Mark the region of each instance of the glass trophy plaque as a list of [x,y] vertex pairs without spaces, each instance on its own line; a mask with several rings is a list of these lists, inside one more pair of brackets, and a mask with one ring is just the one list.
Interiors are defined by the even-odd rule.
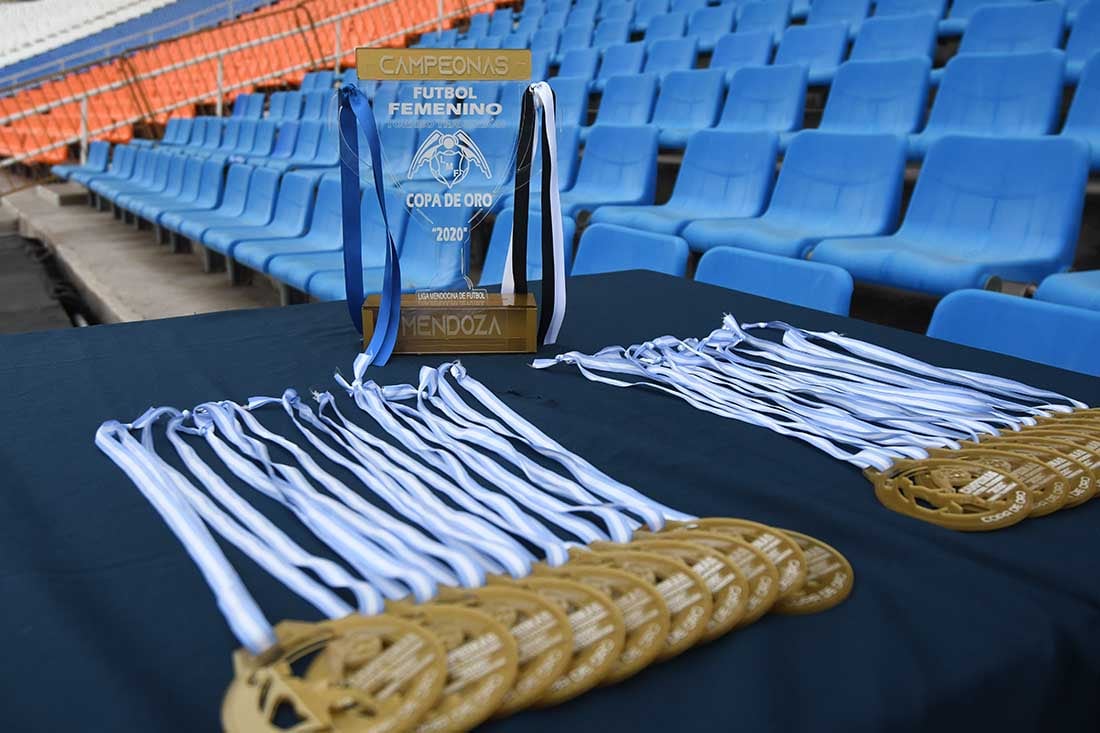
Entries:
[[[360,49],[356,50],[359,79],[378,82],[371,102],[379,139],[390,227],[400,252],[401,286],[400,318],[394,353],[457,353],[534,351],[537,316],[534,300],[528,292],[505,297],[478,289],[470,272],[471,238],[488,242],[488,227],[480,228],[509,203],[514,193],[521,108],[531,75],[531,55],[525,50],[424,49]],[[364,340],[368,341],[378,318],[381,296],[371,295],[363,304]]]

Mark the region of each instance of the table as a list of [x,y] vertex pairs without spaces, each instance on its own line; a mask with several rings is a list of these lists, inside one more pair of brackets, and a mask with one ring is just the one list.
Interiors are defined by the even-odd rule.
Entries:
[[[662,501],[699,515],[741,516],[810,533],[843,550],[856,570],[855,590],[846,604],[810,617],[767,617],[753,626],[554,709],[531,711],[485,726],[490,731],[801,731],[1096,730],[1100,724],[1100,579],[1092,552],[1100,517],[1100,501],[990,535],[965,535],[921,523],[883,509],[857,470],[795,440],[697,411],[670,397],[591,384],[570,368],[537,372],[520,355],[465,358],[468,369],[522,414],[617,478]],[[194,564],[136,488],[93,444],[93,432],[105,418],[132,419],[153,403],[189,407],[201,401],[330,386],[334,367],[348,373],[358,343],[342,302],[0,337],[3,438],[0,442],[0,619],[6,656],[1,676],[6,729],[14,731],[216,731],[222,694],[231,677],[230,652],[237,646]],[[782,319],[803,327],[836,329],[946,365],[994,372],[1100,403],[1100,380],[679,279],[638,272],[573,279],[561,343],[545,353],[633,343],[662,334],[705,336],[727,311],[744,320]],[[232,549],[230,557],[271,618],[316,618],[314,611]],[[419,365],[443,359],[397,357],[370,375],[384,384],[415,379]],[[285,511],[264,509],[307,547],[316,547]],[[276,410],[263,419],[289,436],[293,429]]]

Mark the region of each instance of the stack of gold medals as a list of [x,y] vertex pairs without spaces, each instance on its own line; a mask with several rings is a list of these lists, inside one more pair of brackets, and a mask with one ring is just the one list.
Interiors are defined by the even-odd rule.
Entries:
[[[510,409],[457,363],[422,369],[419,385],[382,386],[362,381],[358,362],[355,381],[337,380],[375,424],[373,433],[345,417],[330,393],[315,393],[316,411],[291,390],[278,397],[204,403],[191,411],[153,408],[132,423],[105,422],[95,437],[98,446],[128,475],[174,531],[206,578],[242,648],[234,656],[235,676],[222,706],[223,726],[232,732],[291,730],[375,732],[467,730],[490,718],[561,703],[599,686],[611,684],[759,620],[765,613],[806,614],[830,609],[849,596],[853,583],[852,567],[838,551],[813,537],[740,519],[697,518],[658,503],[596,469]],[[213,538],[215,532],[317,608],[329,620],[270,624]],[[199,456],[196,441],[247,486],[287,508],[342,561],[316,556],[294,542]],[[253,414],[268,405],[282,409],[313,452],[268,429]],[[158,456],[152,433],[164,417],[166,437],[190,476]],[[355,476],[354,491],[321,464],[318,454],[344,474]],[[294,458],[282,464],[272,454]]]
[[[756,425],[806,441],[834,457],[862,468],[881,503],[894,511],[954,530],[986,532],[1083,504],[1096,495],[1100,473],[1100,412],[1068,397],[997,376],[937,367],[888,349],[830,332],[809,332],[778,322],[742,325],[726,315],[722,327],[703,340],[667,336],[627,348],[612,346],[590,355],[571,352],[533,363],[540,370],[562,363],[576,366],[588,379],[620,387],[640,386],[671,394],[704,411]],[[758,337],[757,332],[779,333],[779,341]]]

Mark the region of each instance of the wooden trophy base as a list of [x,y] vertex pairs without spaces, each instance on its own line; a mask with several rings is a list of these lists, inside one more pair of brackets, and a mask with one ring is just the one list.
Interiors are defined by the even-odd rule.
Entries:
[[[421,292],[401,295],[400,325],[393,353],[417,354],[532,353],[536,351],[538,315],[534,296],[530,293],[507,296],[476,291],[459,291]],[[381,296],[373,294],[366,298],[362,308],[364,345],[370,342],[378,316]]]

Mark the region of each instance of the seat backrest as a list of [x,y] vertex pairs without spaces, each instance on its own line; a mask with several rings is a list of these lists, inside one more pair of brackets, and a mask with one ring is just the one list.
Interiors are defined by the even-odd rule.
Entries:
[[568,11],[564,9],[557,11],[550,11],[545,13],[539,18],[538,25],[539,29],[545,29],[560,30],[565,24]]
[[484,12],[480,12],[471,16],[469,20],[469,26],[467,30],[467,35],[471,35],[479,38],[488,34],[490,14]]
[[1062,3],[1046,1],[984,6],[976,9],[970,19],[959,46],[958,53],[1019,53],[1059,48],[1063,37],[1066,11]]
[[316,153],[313,159],[313,165],[322,166],[334,166],[339,164],[339,143],[340,137],[339,126],[333,122],[321,122],[322,129]]
[[1097,51],[1100,51],[1100,0],[1090,0],[1079,8],[1073,23],[1065,48],[1067,61],[1075,63],[1083,63]]
[[[274,143],[277,126],[275,121],[271,120],[257,120],[254,142],[248,153],[253,155],[266,156],[271,154]],[[297,124],[295,123],[283,123],[286,124]]]
[[473,209],[461,207],[433,208],[424,212],[428,219],[419,216],[411,217],[406,226],[400,257],[403,290],[452,288],[463,274],[468,272],[468,247],[455,243],[439,243],[433,227],[466,227],[474,215]]
[[1052,131],[1061,101],[1063,84],[1063,54],[1057,51],[1024,54],[968,54],[955,56],[948,62],[925,130],[1001,136],[1030,136],[1047,134]]
[[326,94],[323,92],[309,91],[302,94],[303,102],[300,119],[307,120],[316,120],[321,118],[322,110]]
[[265,103],[265,95],[260,93],[248,95],[248,101],[244,116],[250,119],[258,119],[262,117]]
[[[385,223],[382,218],[381,211],[375,189],[368,186],[362,191],[360,209],[362,252],[363,268],[383,267],[385,263],[386,249],[384,235]],[[400,256],[406,231],[408,226],[409,212],[405,207],[402,195],[396,190],[388,190],[384,193],[386,197],[387,219],[391,234]]]
[[284,116],[288,92],[275,92],[270,95],[267,115],[269,119],[278,120],[282,120]]
[[630,15],[625,15],[618,18],[606,17],[597,24],[592,37],[592,44],[593,48],[605,49],[610,46],[628,43],[630,34]]
[[202,147],[213,150],[219,147],[224,129],[225,121],[221,118],[212,117],[207,119],[206,137]]
[[271,223],[271,227],[277,227],[281,235],[304,232],[310,220],[315,196],[315,189],[318,182],[317,177],[312,174],[291,172],[284,175],[276,199],[274,212]]
[[519,30],[509,34],[503,38],[501,46],[504,49],[525,49],[529,47],[532,34],[528,31]]
[[251,166],[240,164],[230,165],[226,176],[224,196],[216,211],[219,215],[232,216],[240,215],[244,210],[250,181],[252,174],[255,169]]
[[193,201],[198,208],[212,208],[218,204],[222,195],[224,184],[223,175],[224,167],[221,161],[216,159],[210,159],[203,162],[197,195]]
[[203,163],[201,159],[188,157],[184,169],[179,192],[179,199],[182,201],[193,201],[197,198],[199,194]]
[[193,133],[194,123],[194,118],[182,118],[177,120],[177,130],[170,144],[177,145],[184,145],[188,143]]
[[310,222],[308,235],[310,239],[323,242],[331,242],[334,248],[339,247],[342,240],[342,210],[341,181],[337,176],[332,178],[322,178],[317,187],[312,217]]
[[169,152],[159,152],[155,154],[155,162],[152,169],[151,175],[147,180],[148,184],[146,187],[153,191],[159,191],[163,190],[167,182],[169,169],[173,160],[178,157],[174,154]]
[[737,7],[731,4],[712,7],[705,7],[694,11],[690,15],[686,34],[700,39],[706,39],[712,44],[725,35],[730,33],[734,25]]
[[681,38],[658,40],[648,44],[648,51],[643,70],[647,73],[653,73],[662,74],[670,71],[692,69],[695,63],[697,41],[693,38]]
[[479,49],[487,49],[489,50],[502,48],[503,40],[501,37],[486,36],[477,39],[475,47]]
[[327,91],[332,89],[335,79],[334,71],[330,70],[319,70],[321,71],[310,72],[304,77],[302,87],[305,89],[319,91]]
[[255,98],[259,95],[251,94],[239,94],[233,102],[232,117],[237,118],[246,118],[250,116],[249,111],[254,108]]
[[810,7],[807,24],[814,25],[833,23],[843,23],[849,26],[858,25],[869,16],[871,8],[871,0],[814,0]]
[[870,18],[863,22],[856,36],[849,59],[853,60],[866,61],[883,61],[916,57],[930,58],[936,45],[938,22],[937,16],[930,13],[912,15],[877,17]]
[[748,131],[759,130],[780,132],[801,128],[807,83],[807,68],[800,65],[782,66],[748,66],[738,69],[732,76],[724,108],[718,125],[719,129]]
[[311,160],[316,156],[324,123],[317,120],[301,120],[292,158],[296,160]]
[[875,0],[875,17],[881,17],[896,16],[901,15],[906,16],[925,13],[933,15],[937,20],[943,18],[947,4],[947,0]]
[[249,118],[245,118],[240,121],[239,129],[234,147],[232,148],[232,152],[239,154],[247,154],[251,152],[255,146],[257,127],[260,120]]
[[559,126],[577,126],[584,125],[587,120],[589,97],[588,80],[580,77],[565,77],[559,76],[551,79],[549,83],[554,91],[556,100],[556,113]]
[[[511,236],[513,221],[513,209],[509,208],[499,214],[494,223],[478,286],[497,285],[502,282]],[[540,210],[533,208],[529,211],[527,246],[527,277],[532,280],[540,280],[542,276],[542,216]],[[575,233],[575,223],[570,216],[562,216],[565,270],[568,275],[572,265],[572,244]]]
[[668,12],[669,8],[669,4],[668,0],[636,0],[634,11],[634,21],[635,27],[641,28],[645,28],[653,18],[660,16]]
[[694,280],[800,306],[846,316],[849,312],[854,283],[850,274],[842,268],[832,265],[730,247],[715,247],[704,253],[697,266]]
[[1019,0],[952,0],[949,12],[948,17],[955,19],[969,19],[979,7],[996,4],[1006,4],[1019,2]]
[[[563,127],[559,126],[557,134],[557,150],[559,190],[566,191],[572,186],[578,165],[579,155],[579,127]],[[540,152],[532,160],[531,179],[533,188],[541,190],[542,162],[542,155]]]
[[928,336],[982,349],[1100,377],[1100,361],[1096,357],[1095,345],[1100,342],[1100,312],[1034,300],[984,290],[961,290],[949,294],[937,305],[928,329]]
[[670,72],[665,78],[657,98],[652,119],[653,124],[666,128],[702,129],[714,125],[722,104],[725,87],[725,75],[722,70],[712,69]]
[[563,53],[575,49],[585,49],[590,47],[593,29],[590,24],[581,24],[579,25],[567,25],[563,28],[560,36],[558,50]]
[[658,85],[657,76],[653,74],[637,74],[629,76],[614,76],[608,80],[597,112],[596,123],[607,125],[642,125],[648,123],[652,114]]
[[651,126],[625,127],[597,124],[592,129],[586,142],[574,189],[612,190],[630,197],[652,200],[656,185],[658,141],[658,131]]
[[1081,72],[1061,134],[1073,137],[1079,137],[1085,140],[1100,140],[1100,54],[1095,54],[1085,64]]
[[110,170],[113,176],[124,178],[132,176],[137,160],[137,151],[128,146],[121,146],[121,149],[117,149],[111,163]]
[[242,119],[230,117],[225,123],[224,131],[221,142],[218,149],[227,152],[235,149],[239,140]]
[[784,32],[776,52],[774,64],[802,64],[812,69],[834,67],[840,63],[847,48],[848,28],[844,23],[831,23],[811,26],[792,26]]
[[190,158],[184,155],[175,155],[170,159],[165,187],[162,195],[174,197],[178,195],[183,184],[184,170],[187,162]]
[[110,143],[105,141],[94,141],[89,144],[87,159],[87,166],[92,169],[105,170],[107,166],[110,152]]
[[580,78],[588,81],[594,77],[600,60],[600,52],[597,48],[574,49],[565,54],[559,68],[556,78]]
[[[417,147],[417,132],[416,128],[389,125],[382,128],[379,132],[382,145],[383,169],[386,176],[392,179],[401,180],[407,172],[410,166]],[[366,149],[361,143],[360,148],[361,161],[365,161],[366,157],[363,153]]]
[[512,9],[510,8],[501,8],[494,11],[491,16],[489,26],[489,34],[495,36],[501,36],[506,35],[512,30],[514,23]]
[[249,181],[244,210],[242,214],[245,220],[251,225],[261,225],[270,222],[274,209],[276,196],[279,189],[280,173],[272,168],[259,167],[254,169]]
[[688,244],[678,236],[659,234],[608,224],[593,224],[585,229],[580,241],[573,266],[572,275],[581,275],[639,269],[654,271],[672,275],[683,276],[686,270],[689,253]]
[[682,12],[669,12],[652,18],[647,25],[644,38],[647,43],[652,43],[659,40],[682,38],[686,32],[687,22],[687,15]]
[[773,47],[772,34],[767,31],[740,31],[722,36],[717,42],[711,58],[709,67],[722,69],[728,73],[745,66],[765,65],[770,63]]
[[947,136],[934,142],[925,158],[899,235],[929,250],[948,253],[954,258],[979,260],[990,257],[1044,260],[1058,269],[1068,268],[1074,258],[1088,176],[1088,148],[1081,142],[1063,137],[1005,139]]
[[777,40],[787,26],[790,14],[789,2],[782,0],[761,0],[754,2],[749,2],[739,8],[738,15],[737,32],[752,31],[765,31],[772,34],[773,40]]
[[628,22],[632,20],[634,15],[634,2],[626,0],[608,0],[601,5],[599,13],[602,20],[606,20],[613,19],[617,20],[622,19]]
[[540,51],[552,54],[557,52],[560,35],[560,31],[555,28],[541,28],[532,34],[529,47],[533,51]]
[[604,51],[597,78],[605,80],[616,75],[623,75],[636,74],[641,72],[645,57],[645,43],[638,42],[611,46]]
[[731,132],[715,130],[704,130],[694,134],[689,140],[670,200],[671,205],[696,203],[702,201],[714,205],[714,210],[723,216],[734,217],[751,217],[759,215],[765,208],[774,182],[778,147],[777,135],[767,132]]
[[592,3],[585,5],[574,5],[568,12],[566,22],[566,26],[575,25],[588,25],[591,29],[595,24],[598,12],[598,4]]
[[170,118],[166,124],[164,133],[161,140],[162,144],[166,144],[170,145],[175,144],[180,133],[180,124],[183,120],[180,118]]
[[283,104],[283,113],[281,118],[287,120],[296,120],[301,118],[302,106],[303,106],[304,96],[301,92],[286,92]]
[[801,132],[794,136],[786,152],[766,217],[805,226],[807,220],[825,222],[842,222],[844,231],[875,233],[892,231],[897,221],[906,162],[906,145],[903,138],[891,135],[849,134],[813,130]]
[[833,81],[819,128],[832,131],[907,134],[914,132],[922,122],[928,95],[930,62],[924,57],[879,62],[851,61],[840,65]]

